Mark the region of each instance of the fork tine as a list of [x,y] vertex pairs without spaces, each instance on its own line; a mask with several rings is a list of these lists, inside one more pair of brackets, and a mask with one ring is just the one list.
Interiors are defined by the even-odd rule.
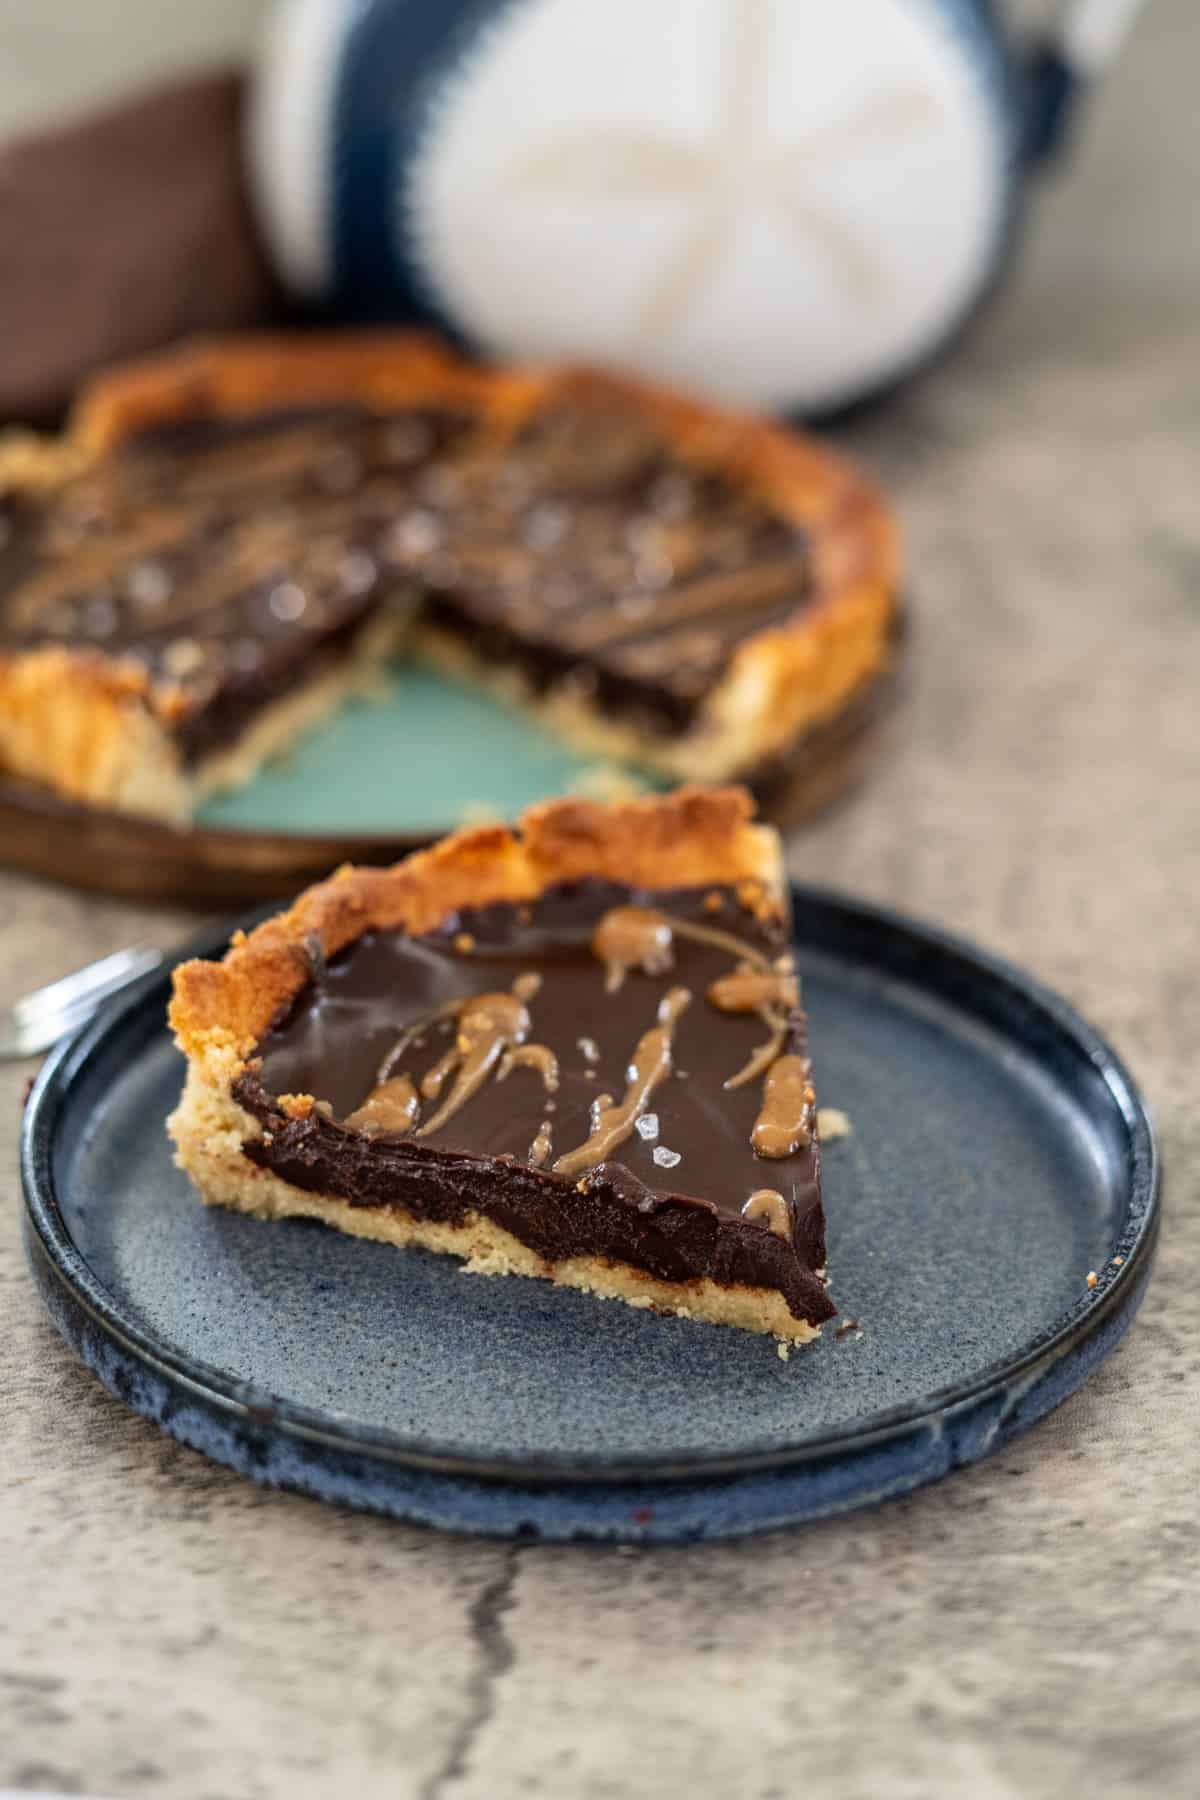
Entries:
[[40,1024],[69,1009],[95,1004],[141,973],[157,965],[160,954],[144,945],[118,952],[16,1001],[11,1010],[18,1027]]

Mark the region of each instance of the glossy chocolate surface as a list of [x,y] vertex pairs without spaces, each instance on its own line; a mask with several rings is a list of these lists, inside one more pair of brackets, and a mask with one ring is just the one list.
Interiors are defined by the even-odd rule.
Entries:
[[[756,1155],[750,1140],[764,1105],[764,1073],[727,1087],[772,1037],[763,1016],[729,1009],[728,979],[748,960],[788,983],[786,931],[725,888],[646,895],[590,880],[553,890],[531,910],[505,905],[460,914],[428,937],[369,934],[310,980],[294,1008],[261,1045],[261,1065],[239,1081],[237,1098],[267,1126],[272,1141],[248,1146],[248,1154],[293,1182],[370,1206],[398,1200],[421,1216],[452,1220],[478,1209],[550,1259],[605,1254],[673,1282],[700,1276],[780,1289],[795,1315],[819,1321],[834,1312],[815,1275],[825,1256],[815,1121],[805,1106],[801,1144],[780,1159]],[[669,955],[616,963],[596,927],[646,916],[667,921]],[[804,1016],[790,1004],[778,1014],[778,1057],[805,1058]],[[487,1072],[457,1109],[446,1102],[492,1048],[489,1031],[505,1038]],[[320,1105],[305,1117],[287,1119],[274,1101],[281,1095],[311,1095]],[[627,1127],[602,1155],[587,1150],[613,1123]]]
[[0,648],[62,642],[134,659],[179,694],[170,725],[188,760],[234,739],[256,709],[313,673],[384,606],[423,604],[430,625],[463,639],[485,659],[514,662],[537,690],[570,678],[590,701],[662,733],[685,729],[743,636],[783,620],[802,603],[809,575],[805,537],[728,478],[683,463],[629,411],[610,404],[560,404],[509,436],[458,411],[427,406],[384,418],[354,407],[172,425],[141,436],[46,497],[15,492],[0,498]]

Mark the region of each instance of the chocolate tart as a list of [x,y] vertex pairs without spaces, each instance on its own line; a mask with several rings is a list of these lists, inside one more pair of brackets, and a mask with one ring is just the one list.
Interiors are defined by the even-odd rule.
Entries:
[[15,439],[0,447],[0,767],[92,804],[182,821],[209,792],[239,781],[403,649],[530,708],[577,745],[680,780],[754,779],[857,700],[886,663],[895,609],[896,545],[892,515],[872,485],[831,451],[787,430],[597,373],[478,368],[420,336],[307,336],[189,347],[101,378],[84,394],[63,440]]
[[496,826],[461,832],[385,871],[348,868],[233,945],[221,963],[193,961],[178,968],[170,1019],[189,1066],[182,1099],[169,1124],[179,1160],[207,1202],[270,1218],[313,1217],[352,1234],[459,1255],[472,1273],[533,1275],[628,1303],[805,1341],[835,1312],[822,1281],[825,1253],[817,1122],[806,1035],[792,960],[778,835],[754,823],[745,791],[683,789],[666,797],[605,806],[581,800],[552,801],[525,813],[516,832]]

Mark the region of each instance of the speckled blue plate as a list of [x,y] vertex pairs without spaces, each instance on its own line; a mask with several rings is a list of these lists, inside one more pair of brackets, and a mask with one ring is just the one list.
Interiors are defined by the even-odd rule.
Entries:
[[23,1142],[27,1240],[33,1271],[56,1325],[110,1390],[181,1439],[261,1481],[455,1530],[661,1542],[731,1535],[797,1522],[908,1491],[996,1448],[1075,1390],[1119,1340],[1145,1292],[1159,1215],[1153,1133],[1135,1086],[1111,1050],[1063,1003],[1011,968],[925,927],[821,893],[796,892],[797,942],[823,1100],[848,1112],[854,1132],[826,1150],[831,1291],[859,1327],[778,1360],[772,1340],[636,1311],[529,1281],[468,1278],[452,1260],[350,1239],[308,1223],[267,1224],[201,1207],[172,1161],[161,1123],[178,1094],[183,1064],[164,1028],[167,981],[150,977],[47,1062],[28,1105]]

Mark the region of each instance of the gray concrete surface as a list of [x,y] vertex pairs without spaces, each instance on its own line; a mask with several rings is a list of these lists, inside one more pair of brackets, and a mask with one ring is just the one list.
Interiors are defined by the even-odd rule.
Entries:
[[[99,1391],[42,1318],[19,1252],[13,1152],[22,1073],[0,1077],[0,1785],[172,1800],[354,1800],[675,1799],[781,1800],[812,1791],[869,1799],[1193,1796],[1200,1768],[1200,1325],[1196,1273],[1200,1263],[1200,939],[1194,902],[1200,867],[1200,345],[1194,91],[1200,17],[1187,0],[1157,0],[1094,117],[1095,131],[1041,211],[1025,272],[952,363],[889,412],[854,428],[852,444],[894,483],[908,527],[918,620],[911,691],[891,754],[860,799],[794,842],[795,871],[934,916],[1024,962],[1079,1003],[1124,1050],[1158,1111],[1169,1173],[1169,1220],[1152,1295],[1130,1337],[1086,1389],[1003,1455],[890,1508],[737,1546],[649,1553],[513,1548],[443,1538],[260,1491],[166,1440]],[[147,931],[168,943],[182,924],[0,875],[0,995]]]

